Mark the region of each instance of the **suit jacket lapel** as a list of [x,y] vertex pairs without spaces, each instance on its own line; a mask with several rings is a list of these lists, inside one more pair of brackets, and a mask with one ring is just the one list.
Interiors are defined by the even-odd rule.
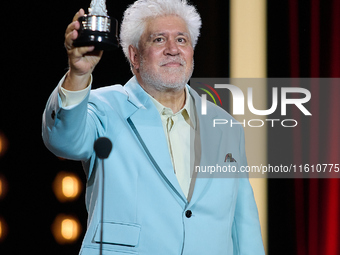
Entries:
[[[221,139],[222,131],[218,128],[213,128],[213,119],[217,116],[217,112],[210,112],[206,115],[201,115],[201,97],[197,93],[197,92],[190,88],[190,92],[195,102],[196,113],[197,127],[198,129],[196,133],[199,137],[199,142],[195,143],[195,145],[199,145],[201,147],[194,150],[200,149],[200,160],[195,159],[195,162],[199,163],[200,166],[208,165],[212,165],[218,161],[218,151],[221,145]],[[195,166],[194,166],[191,186],[193,190],[192,198],[190,200],[190,205],[191,205],[198,201],[200,197],[204,194],[204,191],[208,183],[211,181],[213,177],[209,178],[204,178],[200,177],[200,173],[195,172]]]
[[135,111],[130,111],[130,115],[127,115],[127,120],[130,126],[153,165],[155,169],[177,198],[185,204],[188,203],[179,184],[173,168],[160,116],[154,104],[146,93],[138,83],[134,76],[124,87],[128,94],[128,100],[136,107]]

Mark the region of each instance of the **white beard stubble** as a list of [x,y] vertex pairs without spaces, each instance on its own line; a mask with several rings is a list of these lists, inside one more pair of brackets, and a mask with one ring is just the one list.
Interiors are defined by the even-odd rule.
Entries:
[[162,68],[162,72],[156,72],[152,70],[149,66],[145,65],[145,61],[143,57],[142,57],[139,70],[142,79],[144,83],[149,85],[153,87],[159,91],[169,91],[167,90],[178,91],[183,89],[189,80],[193,72],[194,64],[194,60],[191,69],[187,74],[185,70],[187,65],[185,61],[179,57],[163,60],[159,64],[160,66],[173,61],[180,62],[182,66],[178,67],[166,67]]

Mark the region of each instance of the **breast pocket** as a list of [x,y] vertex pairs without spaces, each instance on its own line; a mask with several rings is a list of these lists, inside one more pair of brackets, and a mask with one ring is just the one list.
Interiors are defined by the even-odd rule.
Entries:
[[[133,224],[110,222],[104,222],[103,225],[103,254],[106,255],[134,254],[138,254],[138,250],[139,239],[141,227],[137,224]],[[84,245],[80,254],[83,255],[91,255],[98,254],[100,246],[101,224],[99,223],[94,234],[92,244]]]
[[[103,222],[103,243],[108,244],[126,246],[134,247],[138,245],[139,238],[140,232],[140,226],[136,224],[114,223],[109,222],[105,222],[104,224]],[[98,224],[97,228],[95,233],[94,240],[96,243],[100,243],[101,224]]]

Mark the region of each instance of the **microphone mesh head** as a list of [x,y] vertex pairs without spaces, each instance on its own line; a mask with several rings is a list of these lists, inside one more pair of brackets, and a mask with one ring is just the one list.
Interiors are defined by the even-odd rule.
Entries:
[[112,149],[112,143],[108,138],[104,137],[101,137],[97,139],[94,144],[94,149],[98,158],[103,159],[109,158],[108,157]]

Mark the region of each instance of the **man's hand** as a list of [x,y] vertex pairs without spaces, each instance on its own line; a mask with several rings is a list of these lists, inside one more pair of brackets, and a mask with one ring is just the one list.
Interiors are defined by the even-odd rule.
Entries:
[[87,87],[92,72],[100,60],[103,53],[102,51],[94,51],[94,46],[80,47],[74,47],[73,42],[78,36],[78,31],[76,31],[80,28],[80,24],[77,19],[85,14],[83,9],[80,9],[75,15],[72,23],[70,23],[66,30],[65,35],[65,47],[67,51],[69,62],[69,73],[68,73],[64,83],[62,86],[66,89],[72,91],[81,90]]

